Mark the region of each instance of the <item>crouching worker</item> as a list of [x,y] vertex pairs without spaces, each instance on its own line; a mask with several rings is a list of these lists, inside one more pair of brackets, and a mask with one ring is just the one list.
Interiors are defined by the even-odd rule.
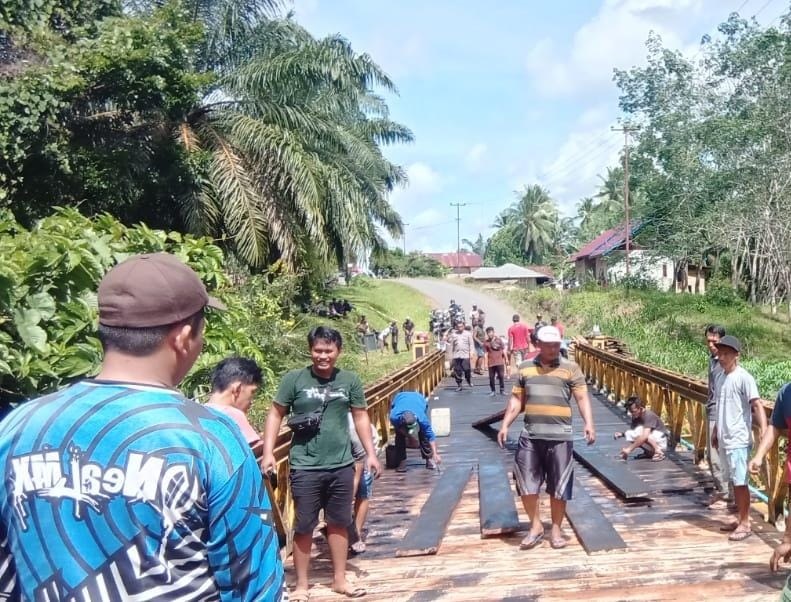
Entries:
[[392,402],[390,417],[390,421],[395,430],[395,440],[396,454],[399,461],[397,472],[406,472],[406,440],[407,436],[418,439],[422,457],[426,462],[426,468],[434,470],[441,461],[441,457],[437,450],[436,439],[428,415],[428,402],[422,394],[412,391],[397,393]]
[[631,417],[631,428],[627,431],[614,433],[615,440],[624,436],[629,444],[621,449],[621,456],[625,461],[631,453],[639,447],[644,451],[637,459],[650,459],[655,462],[664,460],[667,447],[666,427],[659,416],[646,408],[643,401],[639,397],[633,396],[628,399],[626,403],[627,410]]

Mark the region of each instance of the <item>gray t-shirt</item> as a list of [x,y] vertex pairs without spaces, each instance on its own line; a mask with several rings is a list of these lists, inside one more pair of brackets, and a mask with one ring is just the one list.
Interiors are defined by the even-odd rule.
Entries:
[[752,425],[751,400],[760,398],[755,380],[744,368],[738,366],[730,373],[722,373],[719,377],[716,384],[717,404],[717,427],[719,443],[726,450],[749,447],[751,443],[751,431]]
[[716,420],[716,388],[719,377],[724,373],[717,357],[710,355],[709,359],[708,380],[708,395],[706,405],[707,414],[710,420]]
[[465,330],[460,333],[453,331],[448,337],[448,341],[451,345],[452,355],[454,359],[458,358],[469,359],[474,346],[474,340],[471,332]]

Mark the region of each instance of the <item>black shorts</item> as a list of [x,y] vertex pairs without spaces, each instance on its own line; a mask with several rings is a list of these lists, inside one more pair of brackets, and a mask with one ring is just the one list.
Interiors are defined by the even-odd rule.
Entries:
[[572,496],[573,472],[573,441],[555,441],[539,439],[531,439],[523,432],[520,436],[514,462],[514,476],[517,486],[518,494],[523,495],[534,495],[539,493],[543,483],[546,482],[546,492],[557,499],[568,501]]
[[352,521],[352,510],[354,478],[354,465],[349,465],[341,468],[308,470],[300,469],[291,469],[290,474],[291,491],[295,506],[294,532],[298,534],[312,534],[317,524],[320,509],[324,509],[326,523],[331,525],[346,528]]

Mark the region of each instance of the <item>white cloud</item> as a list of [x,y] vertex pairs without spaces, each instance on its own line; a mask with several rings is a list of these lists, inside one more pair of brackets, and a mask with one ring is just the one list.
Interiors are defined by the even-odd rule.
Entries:
[[[570,95],[583,92],[590,95],[591,89],[600,89],[611,85],[613,68],[628,68],[637,63],[643,63],[646,54],[645,41],[652,30],[661,36],[665,45],[674,48],[683,48],[685,44],[679,32],[695,17],[701,13],[704,4],[703,0],[606,0],[597,14],[579,28],[574,34],[570,44],[565,41],[560,43],[548,38],[540,39],[528,53],[526,65],[537,89],[548,96]],[[699,29],[696,34],[699,40]]]
[[465,159],[465,163],[469,171],[475,173],[479,172],[485,168],[488,150],[488,146],[483,143],[477,143],[471,147],[466,154]]
[[429,165],[423,162],[416,162],[409,165],[406,170],[408,182],[404,188],[397,188],[391,194],[389,199],[392,206],[408,221],[405,215],[406,212],[411,212],[422,205],[434,195],[441,191],[443,186],[443,177]]

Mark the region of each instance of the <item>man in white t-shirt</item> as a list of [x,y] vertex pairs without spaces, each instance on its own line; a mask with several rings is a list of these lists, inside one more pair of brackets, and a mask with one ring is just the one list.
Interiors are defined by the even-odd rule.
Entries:
[[742,541],[752,534],[749,517],[750,497],[748,486],[748,460],[751,447],[752,423],[753,414],[758,423],[761,437],[767,429],[767,419],[754,378],[738,364],[742,343],[735,337],[726,334],[716,344],[718,359],[723,371],[719,377],[716,388],[716,423],[712,435],[712,446],[718,450],[721,465],[726,479],[732,483],[738,515],[737,521],[722,528],[731,532],[729,537],[730,541]]
[[215,368],[212,374],[212,390],[210,398],[206,405],[224,413],[238,425],[244,438],[252,448],[256,457],[260,456],[263,449],[261,437],[250,424],[247,418],[247,413],[251,406],[256,393],[262,382],[262,373],[260,368],[254,360],[240,357],[230,357],[221,361]]

